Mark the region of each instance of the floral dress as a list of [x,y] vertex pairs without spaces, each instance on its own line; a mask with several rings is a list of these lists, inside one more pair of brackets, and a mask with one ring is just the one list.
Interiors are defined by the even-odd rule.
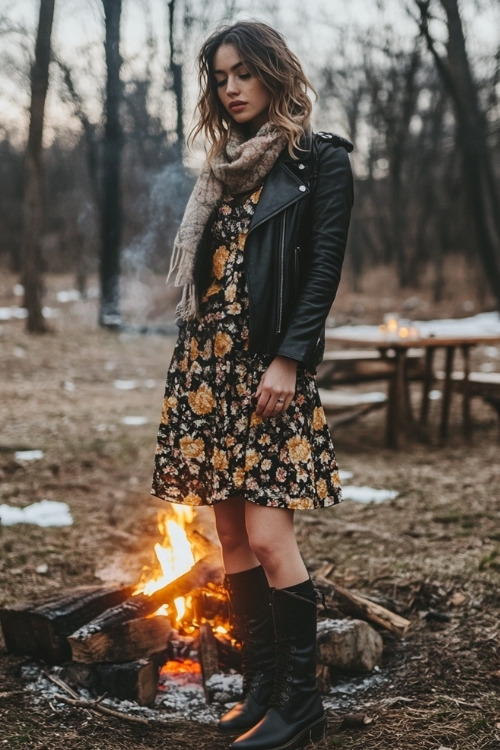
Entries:
[[287,410],[265,420],[255,413],[257,386],[272,358],[249,352],[248,343],[249,302],[244,269],[244,246],[249,224],[260,196],[261,188],[241,202],[231,198],[223,199],[212,229],[213,244],[212,279],[201,302],[200,317],[182,326],[167,376],[164,403],[158,435],[152,488],[151,493],[165,500],[192,505],[212,505],[232,497],[242,497],[259,505],[295,509],[306,509],[330,506],[341,501],[340,484],[334,449],[314,377],[298,367],[295,397]]

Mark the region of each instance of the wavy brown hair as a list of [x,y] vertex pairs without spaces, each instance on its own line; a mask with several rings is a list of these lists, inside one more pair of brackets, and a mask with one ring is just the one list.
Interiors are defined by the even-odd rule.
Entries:
[[190,143],[202,132],[209,142],[209,160],[224,149],[227,143],[233,121],[220,102],[213,67],[214,56],[220,46],[232,44],[238,50],[242,62],[250,73],[262,82],[271,94],[269,121],[287,136],[289,153],[294,157],[294,149],[298,148],[300,140],[309,128],[312,105],[308,90],[316,95],[314,88],[308,80],[296,55],[290,51],[282,35],[265,23],[256,21],[242,21],[229,25],[221,26],[213,32],[203,45],[198,57],[200,94],[197,105],[199,118],[189,136]]

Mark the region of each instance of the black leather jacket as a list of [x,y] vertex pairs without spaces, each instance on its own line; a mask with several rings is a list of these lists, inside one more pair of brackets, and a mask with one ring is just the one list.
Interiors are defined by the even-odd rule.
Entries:
[[322,358],[324,349],[324,326],[339,284],[353,200],[352,175],[348,155],[353,146],[344,139],[331,134],[318,133],[304,140],[305,151],[300,151],[298,159],[292,159],[285,149],[265,179],[263,189],[250,224],[245,244],[244,258],[249,296],[249,351],[271,356],[282,355],[295,360],[314,374]]

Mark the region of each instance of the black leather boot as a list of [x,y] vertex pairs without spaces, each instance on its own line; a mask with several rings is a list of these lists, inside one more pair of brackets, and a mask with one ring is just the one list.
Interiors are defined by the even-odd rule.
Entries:
[[316,683],[316,596],[312,581],[308,580],[302,584],[284,589],[271,589],[272,606],[277,646],[277,656],[275,686],[271,700],[271,706],[259,723],[232,743],[230,747],[234,750],[295,750],[323,737],[326,729],[326,717]]
[[231,613],[236,636],[242,645],[243,699],[220,719],[217,729],[226,734],[238,735],[254,726],[265,714],[269,706],[274,683],[275,665],[275,654],[274,631],[268,582],[262,566],[226,576],[226,586],[228,590]]

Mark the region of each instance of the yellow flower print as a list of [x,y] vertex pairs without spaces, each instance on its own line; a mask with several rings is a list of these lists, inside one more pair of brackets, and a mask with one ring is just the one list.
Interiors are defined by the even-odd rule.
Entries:
[[196,338],[192,337],[191,341],[190,350],[190,359],[192,360],[196,360],[199,356],[198,342]]
[[313,507],[313,503],[309,499],[305,498],[291,498],[286,506],[290,509],[307,509]]
[[179,440],[181,452],[184,458],[190,460],[197,459],[204,460],[204,450],[205,446],[204,441],[200,438],[195,439],[189,436],[185,436]]
[[205,301],[211,296],[218,293],[221,288],[221,287],[218,283],[213,282],[208,288],[207,290],[203,296],[202,301]]
[[262,190],[262,186],[255,190],[254,192],[250,197],[251,202],[256,205],[258,203]]
[[196,391],[189,392],[188,397],[188,401],[191,408],[196,414],[201,415],[207,414],[211,412],[215,405],[215,400],[211,389],[207,386],[201,385],[199,389]]
[[[261,416],[257,415],[256,412],[253,412],[250,419],[250,427],[254,427],[261,424],[263,420]],[[268,437],[267,435],[264,437]]]
[[221,279],[224,273],[225,265],[229,256],[229,253],[226,247],[222,245],[218,247],[214,254],[213,259],[213,270],[214,274],[217,279]]
[[244,231],[245,232],[241,232],[238,236],[238,249],[240,250],[244,250],[246,240],[248,232]]
[[231,214],[232,212],[232,207],[227,204],[223,204],[221,207],[221,213],[226,216]]
[[267,434],[265,434],[261,436],[258,441],[260,445],[266,445],[270,443],[270,436]]
[[335,470],[332,475],[332,479],[333,483],[336,488],[340,488],[341,484],[340,475],[338,470]]
[[231,447],[235,445],[236,441],[236,439],[231,435],[227,435],[225,440],[226,444],[227,447]]
[[259,454],[254,450],[248,450],[245,456],[245,472],[250,470],[259,463]]
[[235,302],[228,306],[228,312],[232,315],[239,315],[241,312],[241,307],[240,303]]
[[320,499],[324,499],[326,497],[327,493],[327,485],[325,480],[323,479],[319,479],[316,484],[316,490],[317,494]]
[[287,441],[288,450],[293,461],[297,463],[300,462],[307,462],[310,458],[311,452],[309,443],[306,438],[295,436]]
[[215,448],[212,461],[213,465],[216,470],[223,471],[227,470],[228,466],[228,462],[227,457],[225,452],[217,448]]
[[192,506],[198,506],[202,504],[202,498],[194,493],[190,493],[184,497],[183,500],[183,504],[189,505]]
[[262,470],[267,472],[268,471],[272,468],[272,462],[268,459],[264,459],[261,464],[261,466]]
[[313,429],[317,431],[321,431],[326,424],[326,420],[323,408],[321,407],[317,407],[314,409],[312,423]]
[[177,397],[173,396],[169,396],[164,399],[163,404],[161,420],[161,423],[167,425],[169,422],[169,411],[173,409],[177,406],[177,401],[178,403]]
[[215,336],[214,345],[214,352],[215,356],[220,357],[224,356],[231,351],[233,344],[231,337],[226,333],[222,332],[218,332]]
[[239,467],[236,471],[233,472],[233,480],[235,487],[242,487],[244,483],[245,479],[245,471],[243,467]]
[[237,289],[236,285],[233,283],[227,286],[224,296],[226,301],[231,303],[235,301]]

